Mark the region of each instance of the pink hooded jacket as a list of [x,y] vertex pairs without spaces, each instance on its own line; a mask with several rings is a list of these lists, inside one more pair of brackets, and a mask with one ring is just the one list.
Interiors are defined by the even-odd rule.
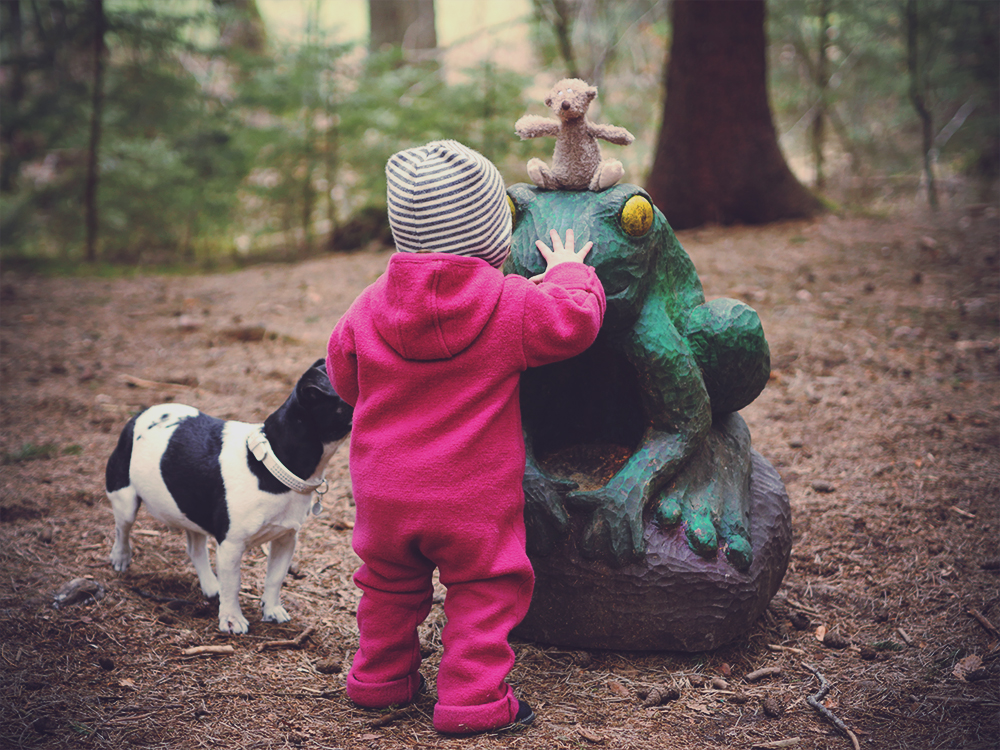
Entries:
[[381,497],[413,502],[420,513],[439,514],[444,525],[455,524],[455,513],[469,513],[469,502],[494,498],[493,502],[523,504],[522,483],[525,459],[519,402],[519,375],[526,369],[578,355],[592,344],[602,323],[606,302],[603,288],[593,269],[578,262],[555,265],[539,285],[517,275],[505,276],[481,259],[447,254],[396,254],[391,257],[385,274],[363,292],[336,325],[328,346],[327,369],[337,393],[355,407],[349,465],[358,506]]

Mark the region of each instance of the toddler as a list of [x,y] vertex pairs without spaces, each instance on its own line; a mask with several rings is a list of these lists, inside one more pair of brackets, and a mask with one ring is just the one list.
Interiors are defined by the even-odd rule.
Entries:
[[444,140],[396,153],[387,164],[389,218],[396,249],[383,276],[362,292],[332,331],[326,365],[337,394],[355,407],[350,452],[350,469],[356,506],[353,546],[363,564],[354,577],[363,594],[356,613],[361,640],[347,678],[347,696],[360,707],[382,708],[411,702],[424,685],[417,627],[430,612],[434,567],[447,590],[434,726],[444,734],[472,734],[530,723],[535,717],[528,703],[518,700],[505,680],[515,661],[507,636],[527,612],[535,578],[525,551],[523,479],[525,454],[519,405],[519,376],[525,369],[577,356],[595,340],[605,312],[605,293],[593,269],[582,263],[592,243],[574,252],[571,229],[564,244],[552,230],[552,248],[536,242],[548,266],[542,277],[531,280],[499,271],[510,249],[512,217],[501,174],[488,159],[457,142]]

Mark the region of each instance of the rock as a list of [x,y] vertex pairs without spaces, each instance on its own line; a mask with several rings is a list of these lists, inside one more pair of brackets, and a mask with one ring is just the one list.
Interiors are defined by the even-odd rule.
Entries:
[[343,661],[341,655],[333,655],[316,663],[315,667],[318,672],[322,674],[338,674],[342,671],[343,665]]
[[57,609],[76,604],[87,604],[96,602],[104,597],[105,590],[102,584],[92,579],[84,578],[76,578],[63,585],[54,595],[53,606]]

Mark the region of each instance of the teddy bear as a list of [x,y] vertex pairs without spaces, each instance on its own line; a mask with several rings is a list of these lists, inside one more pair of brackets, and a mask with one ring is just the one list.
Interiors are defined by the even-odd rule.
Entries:
[[551,169],[542,159],[532,158],[527,163],[527,174],[539,188],[548,189],[601,191],[615,184],[624,175],[624,168],[618,159],[602,159],[597,139],[600,138],[617,145],[630,145],[635,137],[623,127],[593,123],[586,116],[591,102],[596,98],[597,88],[578,78],[558,80],[544,100],[557,119],[533,115],[525,115],[515,122],[515,130],[522,140],[546,136],[556,136],[556,142]]

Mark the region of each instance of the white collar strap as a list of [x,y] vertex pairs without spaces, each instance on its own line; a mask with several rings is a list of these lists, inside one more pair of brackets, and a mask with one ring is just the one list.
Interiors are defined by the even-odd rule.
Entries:
[[247,447],[257,460],[263,463],[272,475],[291,490],[303,494],[310,494],[315,490],[321,495],[326,493],[325,487],[321,492],[318,488],[326,483],[325,476],[317,479],[303,480],[289,470],[274,454],[261,426],[258,430],[251,433],[247,439]]

